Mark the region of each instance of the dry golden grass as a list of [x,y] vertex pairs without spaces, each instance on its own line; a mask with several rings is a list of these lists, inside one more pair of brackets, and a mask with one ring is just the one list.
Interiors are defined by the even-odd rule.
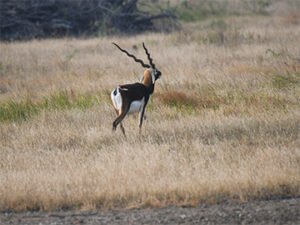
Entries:
[[[21,107],[16,103],[29,100],[31,107],[39,106],[54,95],[64,91],[73,102],[82,95],[91,96],[93,104],[70,107],[44,106],[24,120],[9,119],[0,123],[0,210],[17,210],[36,209],[49,210],[67,208],[91,209],[97,207],[122,207],[163,206],[167,204],[196,204],[200,202],[217,202],[225,198],[232,198],[244,201],[254,198],[268,198],[274,196],[299,196],[300,192],[300,104],[300,82],[299,51],[300,27],[285,21],[280,17],[232,17],[221,21],[229,27],[226,31],[215,27],[215,21],[206,21],[190,25],[182,32],[170,34],[150,34],[124,38],[115,37],[84,40],[69,39],[36,41],[15,43],[0,43],[0,105],[4,111],[5,104],[14,101],[13,107]],[[145,58],[141,43],[145,42],[162,74],[162,79],[158,80],[155,92],[147,110],[147,119],[144,123],[142,136],[138,135],[137,119],[133,117],[126,118],[125,125],[128,137],[124,138],[119,130],[114,134],[111,129],[115,113],[109,100],[110,91],[118,84],[138,81],[143,71],[139,65],[123,55],[110,42],[115,41],[141,58]],[[222,40],[213,35],[221,32],[226,37]],[[138,51],[131,48],[138,43]]]

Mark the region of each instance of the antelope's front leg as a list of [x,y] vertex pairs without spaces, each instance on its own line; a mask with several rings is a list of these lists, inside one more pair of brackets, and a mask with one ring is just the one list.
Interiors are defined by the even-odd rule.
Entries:
[[144,116],[145,118],[145,112],[146,104],[148,103],[145,103],[141,111],[139,117],[140,117],[139,120],[140,118],[139,127],[139,134],[141,134],[142,127]]

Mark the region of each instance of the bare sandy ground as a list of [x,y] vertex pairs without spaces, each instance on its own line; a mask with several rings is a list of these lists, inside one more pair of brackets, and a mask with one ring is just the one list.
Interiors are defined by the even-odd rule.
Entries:
[[282,199],[259,201],[252,201],[244,203],[238,203],[229,201],[214,205],[202,204],[196,207],[180,207],[172,206],[164,208],[152,208],[125,210],[102,210],[86,212],[70,211],[48,212],[24,212],[20,213],[4,212],[0,213],[0,225],[8,224],[37,225],[84,224],[113,224],[111,225],[124,224],[175,224],[300,224],[300,198],[291,198],[289,199]]

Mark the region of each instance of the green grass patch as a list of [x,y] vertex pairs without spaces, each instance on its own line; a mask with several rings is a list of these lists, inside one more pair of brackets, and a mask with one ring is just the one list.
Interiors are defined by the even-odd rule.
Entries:
[[30,117],[39,113],[40,107],[33,103],[29,100],[26,100],[21,102],[11,101],[3,103],[0,103],[0,121],[14,121],[25,120]]
[[44,110],[69,110],[75,108],[82,110],[85,110],[99,103],[99,95],[84,94],[80,94],[76,95],[73,92],[69,93],[67,91],[63,91],[44,98],[41,101],[35,102],[29,99],[24,100],[20,101],[11,100],[6,102],[0,103],[0,122],[7,121],[22,121],[27,120],[38,114]]
[[272,83],[273,87],[280,89],[290,88],[295,86],[300,85],[300,73],[289,73],[285,75],[277,75],[273,77]]

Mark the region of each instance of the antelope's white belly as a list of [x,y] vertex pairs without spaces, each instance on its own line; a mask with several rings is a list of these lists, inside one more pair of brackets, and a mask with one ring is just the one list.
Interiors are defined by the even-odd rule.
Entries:
[[[119,88],[116,88],[111,94],[111,99],[115,109],[119,111],[122,109],[123,99],[122,101],[122,96],[120,92]],[[145,99],[143,98],[140,100],[136,100],[132,102],[129,109],[128,114],[132,114],[141,111],[145,103]]]
[[137,100],[132,102],[129,109],[128,114],[131,114],[141,111],[145,103],[144,98],[140,99],[142,100]]

